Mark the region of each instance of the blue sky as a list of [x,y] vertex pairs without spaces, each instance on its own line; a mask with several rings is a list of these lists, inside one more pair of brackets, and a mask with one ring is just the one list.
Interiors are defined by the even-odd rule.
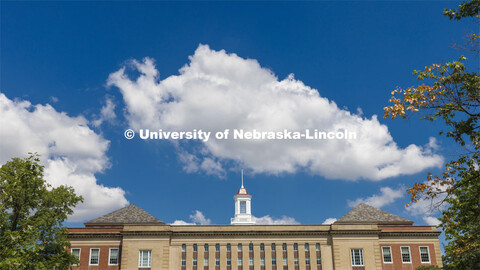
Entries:
[[[136,204],[163,221],[171,223],[177,220],[200,223],[227,224],[233,215],[233,197],[240,184],[240,168],[246,168],[245,186],[253,196],[253,215],[279,221],[319,224],[328,218],[339,218],[351,209],[354,201],[371,197],[382,209],[414,220],[419,226],[438,213],[428,214],[419,206],[417,211],[404,209],[409,197],[402,191],[417,181],[424,181],[427,171],[439,172],[437,167],[457,153],[448,138],[437,136],[443,124],[418,121],[415,117],[405,120],[383,120],[383,107],[387,105],[391,90],[398,86],[407,87],[417,83],[412,70],[458,58],[463,53],[452,48],[453,43],[461,43],[467,31],[475,26],[469,21],[453,22],[442,16],[443,8],[455,8],[458,2],[376,2],[369,2],[124,2],[1,2],[1,77],[0,90],[3,95],[1,120],[4,127],[1,162],[30,151],[42,153],[50,183],[78,185],[88,201],[68,225],[79,226],[82,222],[123,206],[128,202]],[[358,170],[364,160],[357,158],[348,165],[348,150],[330,149],[329,145],[313,146],[313,154],[303,145],[299,145],[298,156],[294,146],[239,144],[204,145],[198,142],[184,142],[125,140],[123,132],[128,128],[161,128],[158,124],[173,123],[170,127],[182,128],[175,117],[193,118],[200,127],[233,128],[214,124],[248,118],[251,113],[259,117],[259,122],[242,121],[245,125],[277,122],[261,112],[272,102],[274,112],[282,111],[285,100],[293,100],[295,119],[305,116],[321,123],[343,122],[342,113],[350,112],[344,123],[357,119],[359,129],[374,121],[370,135],[384,132],[376,128],[385,127],[389,130],[377,141],[366,144],[364,151],[376,156],[375,147],[385,146],[381,141],[390,135],[396,148],[391,161],[365,165],[377,169],[410,160],[404,151],[411,144],[420,149],[415,161],[421,168],[414,170],[408,165],[399,165],[398,172],[385,176]],[[337,106],[323,115],[303,104],[308,98],[280,98],[278,103],[261,99],[263,91],[255,82],[264,80],[277,84],[289,82],[305,91],[307,86],[320,94],[313,99],[335,102]],[[225,91],[227,97],[244,98],[243,103],[232,103],[236,110],[216,112],[215,107],[204,104],[222,104],[222,96],[209,88],[212,84],[191,87],[197,74],[228,81]],[[155,106],[163,106],[166,100],[153,103],[153,111],[137,97],[150,91],[170,91],[179,104],[174,116],[163,115]],[[142,75],[131,60],[136,60],[137,68],[159,71],[159,77],[146,79],[159,85],[151,88],[137,84],[136,95],[124,86]],[[285,163],[290,169],[279,168],[255,157],[279,149],[270,159],[275,164]],[[197,105],[182,102],[190,98],[193,88],[200,94]],[[108,77],[124,67],[129,79]],[[173,75],[183,82],[182,86],[163,80]],[[216,167],[201,168],[201,161],[210,160]],[[144,56],[155,61],[155,68],[142,61]],[[431,137],[436,138],[436,146],[427,146]],[[191,65],[186,73],[178,73],[184,65]],[[284,80],[292,72],[295,80]],[[468,65],[479,65],[472,58]],[[303,165],[299,159],[309,156]],[[258,62],[258,67],[245,59]],[[331,158],[333,165],[325,169]],[[158,120],[147,121],[150,115]],[[267,69],[276,75],[269,77]]]

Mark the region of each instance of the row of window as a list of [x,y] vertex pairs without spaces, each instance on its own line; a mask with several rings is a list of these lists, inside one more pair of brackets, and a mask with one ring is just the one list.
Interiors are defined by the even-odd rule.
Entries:
[[[428,246],[421,246],[419,247],[420,259],[422,263],[430,263],[430,259],[429,248]],[[401,253],[402,263],[411,263],[411,258],[410,247],[408,246],[401,246],[400,249]],[[386,263],[393,263],[393,258],[391,248],[390,246],[384,246],[382,248],[383,262]]]
[[[364,266],[363,249],[351,249],[351,256],[352,266]],[[383,246],[382,249],[383,263],[393,263],[392,250],[390,246]],[[419,248],[421,263],[430,263],[430,259],[429,248],[428,246],[420,246]],[[411,263],[411,255],[409,246],[402,246],[400,247],[402,262],[405,263]]]
[[[243,246],[242,244],[238,244],[237,248],[239,252],[243,252]],[[204,252],[208,252],[209,250],[209,244],[204,244]],[[271,247],[271,251],[276,251],[276,244],[272,242]],[[282,247],[282,251],[287,251],[287,244],[283,242]],[[304,244],[305,251],[310,251],[310,247],[308,243]],[[198,250],[198,246],[197,244],[193,244],[193,252],[197,252]],[[215,244],[215,251],[218,252],[220,251],[220,244]],[[298,244],[294,242],[293,249],[294,251],[298,251]],[[227,252],[231,252],[231,244],[227,244],[226,246]],[[264,251],[265,249],[265,244],[261,243],[263,244],[260,244],[260,251]],[[182,244],[182,252],[186,252],[186,244]],[[249,244],[249,251],[253,251],[253,243]],[[320,245],[318,242],[316,245],[316,251],[320,251]]]
[[[89,265],[98,265],[100,260],[100,249],[98,248],[90,248],[89,263]],[[119,259],[119,249],[117,248],[110,248],[109,250],[108,265],[118,265]],[[80,260],[81,250],[81,248],[72,248],[71,250],[71,254],[75,256],[78,260]]]
[[[139,267],[151,267],[151,250],[139,250]],[[100,248],[90,248],[89,265],[94,266],[98,266],[100,261]],[[108,265],[118,265],[119,261],[119,248],[110,248],[109,250]],[[71,253],[80,261],[81,248],[72,248]]]
[[[198,266],[198,259],[193,257],[192,261],[192,265],[194,266]],[[243,266],[243,258],[238,258],[237,265],[239,266]],[[261,256],[260,261],[260,265],[263,266],[265,265],[265,258]],[[249,266],[253,266],[254,264],[254,258],[250,257],[249,260]],[[204,266],[209,266],[209,258],[204,258]],[[216,257],[215,261],[215,265],[218,266],[220,265],[220,259]],[[227,258],[226,261],[226,265],[229,266],[231,265],[231,258]],[[299,260],[297,256],[295,259],[294,257],[294,263],[295,265],[299,265]],[[306,265],[310,265],[310,258],[306,257],[308,258],[305,258],[305,263]],[[182,266],[186,266],[186,259],[182,258],[181,264]],[[272,258],[272,265],[277,265],[277,262],[276,258]],[[321,258],[317,256],[317,265],[321,264]],[[286,266],[287,264],[287,258],[283,258],[283,265]]]
[[[198,263],[198,259],[195,255],[198,251],[198,245],[193,243],[193,251],[194,255],[192,259],[192,265],[197,267]],[[297,265],[299,264],[298,251],[298,243],[293,243],[294,257],[294,264]],[[215,265],[218,266],[220,265],[220,259],[218,254],[220,251],[220,244],[215,244],[215,251],[217,254],[215,260]],[[317,265],[321,265],[320,249],[320,245],[318,242],[315,246],[315,250],[317,251]],[[265,258],[261,253],[260,261],[260,265],[263,266],[265,265]],[[239,254],[243,252],[243,244],[238,244],[237,246]],[[310,245],[305,242],[304,247],[306,253],[310,251]],[[181,266],[186,266],[186,257],[187,256],[182,256]],[[203,244],[204,252],[209,252],[209,244]],[[203,266],[209,266],[209,258],[204,258]],[[243,258],[238,258],[237,261],[238,266],[243,266]],[[231,265],[231,257],[226,257],[226,265],[229,266]],[[260,252],[265,252],[265,244],[261,243],[260,246]],[[276,244],[272,242],[271,248],[272,253],[276,251]],[[249,259],[249,264],[250,266],[254,265],[254,258],[250,256]],[[282,251],[287,252],[287,244],[283,242],[282,247]],[[310,258],[308,255],[305,259],[305,264],[310,266]],[[250,242],[248,250],[253,253],[254,248],[252,243]],[[186,244],[182,244],[182,253],[185,255],[186,253]],[[287,259],[286,254],[284,254],[283,261],[283,265],[286,266],[287,264]],[[277,261],[276,257],[272,257],[272,265],[277,265]],[[226,247],[227,252],[231,252],[231,244],[227,244]]]

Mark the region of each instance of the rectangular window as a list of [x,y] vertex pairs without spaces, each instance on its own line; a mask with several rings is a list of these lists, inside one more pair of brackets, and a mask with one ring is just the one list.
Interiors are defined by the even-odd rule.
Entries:
[[91,248],[90,251],[90,256],[89,265],[98,265],[99,263],[99,248]]
[[253,251],[253,245],[251,242],[249,245],[249,251]]
[[297,265],[299,264],[299,260],[296,256],[294,259],[294,264]]
[[421,262],[424,263],[430,263],[429,249],[428,246],[422,246],[418,248],[420,249],[420,254]]
[[226,248],[227,252],[230,252],[231,250],[231,245],[229,244],[227,244]]
[[246,201],[240,201],[240,214],[245,214],[246,212]]
[[119,254],[119,249],[117,248],[110,248],[109,251],[109,265],[116,265],[118,264]]
[[220,246],[221,245],[217,244],[215,246],[215,251],[218,252],[220,251]]
[[287,265],[287,258],[283,258],[283,264],[284,266]]
[[261,244],[260,245],[260,251],[264,251],[265,249],[265,247],[263,243]]
[[198,264],[197,258],[193,258],[193,263],[192,261],[193,266],[197,266]]
[[186,244],[182,244],[182,252],[186,252]]
[[276,258],[272,258],[272,265],[276,265]]
[[204,244],[204,251],[207,252],[209,251],[209,245],[208,244]]
[[296,243],[294,243],[294,251],[298,251],[298,244]]
[[411,263],[410,251],[410,247],[406,246],[402,246],[404,247],[401,247],[401,251],[402,261],[404,263]]
[[317,265],[320,265],[321,263],[321,257],[318,256],[316,260],[317,261]]
[[309,251],[309,244],[307,243],[305,243],[305,251]]
[[227,262],[226,260],[227,264],[227,266],[230,266],[231,264],[231,258],[227,258]]
[[320,251],[320,245],[318,242],[316,245],[316,251]]
[[249,260],[249,265],[252,266],[253,266],[254,262],[254,258],[250,257]]
[[197,252],[198,251],[198,247],[197,244],[193,244],[193,252]]
[[285,243],[282,244],[282,249],[283,251],[287,251],[287,244]]
[[71,254],[77,258],[79,260],[80,260],[80,256],[81,250],[80,248],[72,248],[71,250]]
[[186,259],[184,258],[182,258],[181,263],[182,266],[186,266]]
[[271,247],[272,251],[276,251],[276,244],[274,243],[270,245],[272,246]]
[[382,247],[383,261],[385,263],[391,263],[393,262],[392,258],[391,247]]
[[242,244],[238,244],[238,252],[242,252],[243,247]]
[[140,250],[139,253],[139,267],[151,267],[151,250]]
[[221,259],[217,258],[215,260],[215,265],[218,266],[220,265],[220,260]]
[[242,258],[238,258],[238,266],[242,266],[243,264],[243,259]]
[[209,266],[209,259],[208,258],[204,258],[204,266]]
[[262,257],[260,259],[261,266],[264,266],[265,264],[265,259],[266,258]]
[[310,265],[310,258],[308,257],[306,257],[305,261],[306,265]]
[[79,248],[72,248],[71,250],[71,254],[77,258],[79,261],[80,259],[81,249]]
[[351,254],[352,266],[364,266],[363,253],[363,249],[351,249]]

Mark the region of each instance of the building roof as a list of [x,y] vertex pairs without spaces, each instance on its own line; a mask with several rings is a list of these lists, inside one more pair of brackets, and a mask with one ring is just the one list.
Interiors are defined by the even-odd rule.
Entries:
[[84,224],[87,225],[112,224],[164,224],[162,221],[156,218],[144,210],[133,204],[130,205],[105,215],[89,221]]
[[365,223],[388,224],[393,224],[412,225],[413,221],[407,219],[390,213],[376,208],[372,206],[362,203],[358,205],[342,217],[335,222],[335,224],[342,223]]
[[242,187],[238,190],[237,195],[249,195],[247,190],[245,190],[247,189],[243,187],[243,184]]

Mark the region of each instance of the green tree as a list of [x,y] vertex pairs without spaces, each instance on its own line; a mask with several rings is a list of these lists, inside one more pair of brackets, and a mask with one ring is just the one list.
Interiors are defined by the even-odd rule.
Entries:
[[75,195],[73,188],[64,186],[53,188],[47,184],[43,178],[43,166],[39,165],[38,154],[31,154],[27,159],[14,158],[3,165],[0,169],[0,269],[67,269],[78,260],[64,249],[70,246],[67,236],[67,229],[61,224],[66,220],[67,216],[73,213],[72,209],[78,202],[82,201],[82,197]]
[[[394,104],[384,108],[385,116],[393,119],[399,116],[405,118],[414,113],[424,113],[420,118],[432,121],[441,119],[447,125],[446,136],[451,138],[463,148],[462,154],[458,158],[447,163],[441,175],[434,175],[429,173],[426,182],[417,183],[407,191],[411,194],[411,202],[417,202],[420,198],[431,199],[445,198],[441,203],[447,207],[442,213],[440,225],[444,230],[448,243],[445,248],[445,269],[480,269],[480,110],[480,79],[477,66],[475,71],[469,71],[465,65],[466,57],[462,56],[456,61],[452,61],[442,65],[436,64],[427,67],[422,71],[413,71],[419,81],[425,81],[422,85],[392,91],[392,97],[389,101]],[[468,2],[464,2],[456,9],[446,9],[443,14],[453,20],[471,17],[480,18],[480,0],[474,0]],[[479,58],[479,33],[473,33],[468,36],[469,51]]]

